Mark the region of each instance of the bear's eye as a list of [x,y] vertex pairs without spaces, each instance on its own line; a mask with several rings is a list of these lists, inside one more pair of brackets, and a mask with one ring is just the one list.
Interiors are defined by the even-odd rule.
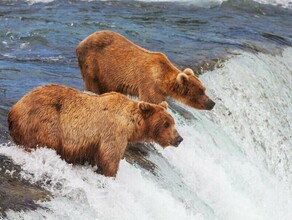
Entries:
[[165,128],[167,128],[171,125],[170,124],[169,122],[165,122],[164,125]]
[[200,95],[204,95],[204,90],[203,89],[199,89],[198,94]]

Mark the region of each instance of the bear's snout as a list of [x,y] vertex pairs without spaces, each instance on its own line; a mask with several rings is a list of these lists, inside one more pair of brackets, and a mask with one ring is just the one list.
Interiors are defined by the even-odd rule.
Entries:
[[170,144],[175,147],[179,147],[178,146],[183,140],[183,139],[177,131],[176,128],[174,132],[174,137]]
[[212,110],[216,103],[212,100],[210,98],[208,101],[204,103],[205,110]]
[[178,146],[183,140],[184,139],[180,136],[179,135],[176,139],[176,144],[173,146],[177,147],[178,147]]

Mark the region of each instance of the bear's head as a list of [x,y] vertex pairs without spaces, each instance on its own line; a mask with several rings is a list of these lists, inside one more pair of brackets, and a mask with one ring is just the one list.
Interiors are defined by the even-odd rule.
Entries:
[[175,97],[177,99],[183,103],[194,108],[202,110],[210,110],[214,107],[215,103],[214,101],[213,101],[206,95],[205,90],[206,90],[204,86],[200,80],[196,77],[194,73],[191,69],[187,68],[182,72],[177,75],[175,85],[173,88]]
[[163,102],[158,105],[140,101],[138,105],[141,112],[145,122],[145,128],[147,135],[147,141],[154,141],[160,145],[164,148],[171,145],[176,147],[184,140],[179,134],[175,128],[175,122],[171,115],[167,111],[167,103]]

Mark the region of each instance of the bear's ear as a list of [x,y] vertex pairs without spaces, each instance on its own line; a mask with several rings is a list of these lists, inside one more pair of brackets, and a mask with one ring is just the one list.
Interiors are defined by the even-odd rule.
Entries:
[[178,83],[182,85],[186,85],[189,79],[189,77],[184,73],[180,73],[178,74],[176,79]]
[[159,105],[166,109],[167,109],[168,105],[166,101],[164,101],[159,104]]
[[141,101],[141,102],[138,103],[138,106],[141,111],[142,115],[146,118],[153,114],[154,110],[153,106],[149,103]]
[[188,68],[186,68],[183,72],[188,75],[196,76],[195,75],[195,74],[192,69]]

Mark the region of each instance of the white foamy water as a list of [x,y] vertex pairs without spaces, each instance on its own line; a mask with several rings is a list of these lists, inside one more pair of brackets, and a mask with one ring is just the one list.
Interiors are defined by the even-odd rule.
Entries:
[[208,93],[216,100],[216,107],[210,112],[191,110],[196,119],[190,122],[172,113],[177,123],[177,127],[184,140],[178,148],[168,148],[164,150],[157,146],[158,153],[151,153],[149,159],[157,165],[156,176],[140,168],[133,166],[122,160],[116,179],[104,177],[95,173],[91,166],[73,166],[60,159],[52,149],[38,149],[30,154],[15,146],[0,145],[0,153],[11,157],[15,163],[20,164],[24,170],[22,176],[33,182],[39,182],[53,194],[51,201],[40,202],[46,209],[16,213],[18,212],[8,211],[8,219],[111,219],[172,220],[184,219],[191,220],[202,219],[211,220],[215,219],[234,220],[292,220],[291,141],[291,123],[292,112],[291,108],[292,72],[292,48],[284,50],[281,56],[244,53],[232,58],[225,63],[223,68],[206,73],[201,77],[207,88]]
[[221,4],[225,1],[228,1],[226,0],[179,0],[181,1],[177,0],[139,0],[137,1],[152,2],[175,2],[191,4],[201,7],[208,7],[216,5],[220,5]]
[[252,161],[265,167],[280,178],[292,184],[292,128],[292,49],[290,48],[283,51],[282,56],[276,56],[260,54],[257,55],[245,53],[230,60],[226,63],[224,68],[206,74],[202,77],[213,96],[215,96],[217,100],[216,110],[209,114],[216,123],[239,145]]
[[[190,3],[199,6],[204,7],[208,6],[219,5],[228,0],[140,0],[138,1],[155,2],[173,2]],[[248,1],[253,2],[251,1],[257,2],[262,4],[266,4],[270,5],[279,6],[286,8],[292,8],[292,1],[290,0],[247,0],[248,3]]]
[[263,4],[267,4],[272,5],[279,6],[291,9],[292,7],[292,1],[290,0],[255,0],[255,1],[260,3]]
[[[190,3],[198,6],[205,7],[211,6],[214,5],[219,5],[223,2],[228,0],[138,0],[136,1],[147,2],[175,2],[186,3]],[[55,1],[56,0],[26,0],[27,2],[31,4],[38,3],[47,3]],[[106,0],[79,0],[82,1],[86,2],[103,1],[108,1]]]
[[30,3],[28,4],[42,3],[49,3],[54,1],[56,0],[26,0],[26,2]]
[[[136,1],[153,2],[173,2],[190,3],[196,5],[200,7],[207,7],[221,4],[228,0],[138,0]],[[279,6],[291,9],[292,7],[292,1],[290,0],[253,0],[256,2],[263,4],[267,4],[272,5]],[[47,3],[55,1],[56,0],[26,0],[29,4],[40,3]],[[82,1],[88,2],[95,1],[99,1],[97,0],[79,0]],[[248,0],[250,1],[252,0]]]

